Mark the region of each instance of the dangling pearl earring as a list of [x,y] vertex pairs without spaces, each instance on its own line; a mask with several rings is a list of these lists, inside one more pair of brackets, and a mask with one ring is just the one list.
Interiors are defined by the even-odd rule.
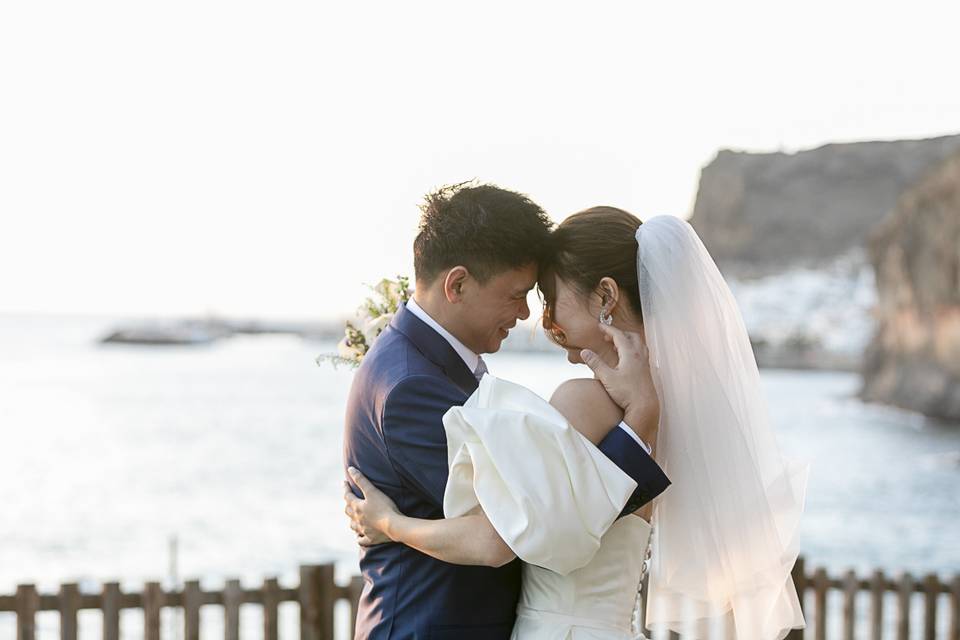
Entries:
[[605,309],[601,308],[599,316],[599,322],[607,326],[612,325],[612,314],[607,314]]

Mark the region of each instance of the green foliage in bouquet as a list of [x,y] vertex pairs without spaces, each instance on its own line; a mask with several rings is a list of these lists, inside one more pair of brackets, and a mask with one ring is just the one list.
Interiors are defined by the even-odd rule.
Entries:
[[356,322],[347,321],[345,327],[345,336],[338,344],[336,354],[322,354],[316,358],[317,365],[330,361],[335,367],[342,364],[357,368],[378,336],[389,323],[401,304],[407,302],[413,294],[409,286],[409,278],[398,275],[397,280],[383,279],[377,284],[369,287],[375,295],[367,298],[357,311]]

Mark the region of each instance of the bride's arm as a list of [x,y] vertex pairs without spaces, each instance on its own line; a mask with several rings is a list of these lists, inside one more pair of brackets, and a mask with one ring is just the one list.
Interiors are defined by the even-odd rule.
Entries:
[[482,509],[477,507],[474,511],[460,517],[435,520],[419,519],[397,514],[387,525],[387,533],[392,540],[402,543],[440,560],[454,564],[499,567],[505,565],[516,557],[492,526]]
[[358,541],[361,546],[370,546],[391,541],[404,544],[432,557],[454,564],[500,567],[513,560],[516,556],[495,530],[482,510],[478,507],[464,516],[436,520],[413,518],[400,513],[393,502],[358,471],[351,468],[350,475],[363,494],[363,499],[357,498],[349,488],[345,490],[346,512],[351,520],[351,528],[358,534]]
[[[624,418],[623,410],[612,400],[599,380],[593,379],[570,379],[561,384],[555,391],[550,402],[571,424],[574,428],[597,446],[612,429],[611,425],[618,425]],[[655,448],[659,418],[659,405],[650,401],[643,412],[638,412],[630,426],[632,431],[652,448]]]
[[572,426],[595,445],[599,444],[603,439],[625,417],[622,409],[613,402],[599,381],[588,379],[570,379],[559,385],[549,401],[567,420]]
[[[611,425],[617,425],[624,417],[622,409],[611,399],[600,381],[590,379],[571,379],[561,384],[552,395],[550,402],[567,420],[578,431],[595,445],[598,445],[611,430]],[[659,413],[658,410],[650,413],[643,425],[634,425],[642,428],[647,441],[651,446],[655,446]],[[652,501],[633,513],[649,521],[652,515]]]

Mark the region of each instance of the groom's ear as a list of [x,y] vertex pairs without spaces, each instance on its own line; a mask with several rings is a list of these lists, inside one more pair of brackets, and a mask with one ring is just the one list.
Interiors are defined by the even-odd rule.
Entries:
[[465,283],[469,276],[469,271],[461,264],[450,269],[444,277],[443,284],[444,294],[449,303],[458,303],[462,301],[463,297],[463,288]]

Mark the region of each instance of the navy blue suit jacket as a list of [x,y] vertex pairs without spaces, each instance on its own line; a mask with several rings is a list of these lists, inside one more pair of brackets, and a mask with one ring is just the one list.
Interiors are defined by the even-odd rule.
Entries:
[[[442,336],[402,306],[366,355],[351,385],[345,421],[345,465],[356,467],[395,502],[400,511],[414,518],[443,519],[442,503],[448,474],[446,437],[441,418],[451,406],[463,404],[479,384],[461,358]],[[389,639],[507,639],[511,634],[521,583],[521,563],[518,559],[500,568],[454,565],[437,560],[402,544],[389,543],[361,549],[360,565],[364,583],[357,615],[356,638]],[[643,449],[623,430],[615,427],[598,447],[639,485],[622,513],[631,513],[663,491],[670,482]]]

